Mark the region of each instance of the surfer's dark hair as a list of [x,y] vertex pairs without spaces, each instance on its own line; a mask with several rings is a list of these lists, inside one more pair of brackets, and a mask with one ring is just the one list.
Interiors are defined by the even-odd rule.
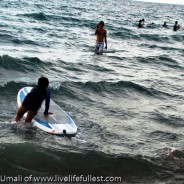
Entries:
[[49,84],[49,80],[45,77],[40,77],[38,80],[38,86],[42,88],[47,88]]

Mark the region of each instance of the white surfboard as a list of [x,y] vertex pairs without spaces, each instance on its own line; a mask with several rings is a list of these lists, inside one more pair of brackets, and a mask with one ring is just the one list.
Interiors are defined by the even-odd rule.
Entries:
[[[33,125],[44,131],[52,134],[63,135],[75,135],[77,132],[77,127],[75,123],[69,115],[60,107],[52,100],[50,100],[50,106],[49,111],[54,113],[51,115],[47,115],[46,117],[43,113],[45,109],[45,103],[44,101],[38,112],[38,113],[32,121]],[[25,87],[21,89],[20,89],[17,96],[17,103],[18,107],[20,107],[26,95],[31,91],[32,87]],[[26,117],[27,113],[25,113],[24,115],[24,119]]]

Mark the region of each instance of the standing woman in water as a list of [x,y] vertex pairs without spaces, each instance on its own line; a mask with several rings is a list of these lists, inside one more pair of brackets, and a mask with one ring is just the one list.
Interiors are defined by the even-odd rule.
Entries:
[[96,40],[95,53],[99,55],[103,54],[104,45],[105,45],[105,49],[107,49],[107,32],[104,28],[105,25],[103,21],[100,21],[97,25],[95,33],[96,37]]

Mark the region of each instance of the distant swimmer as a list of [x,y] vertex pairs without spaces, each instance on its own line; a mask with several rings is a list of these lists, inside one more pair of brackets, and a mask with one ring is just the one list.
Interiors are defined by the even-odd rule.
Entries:
[[178,21],[175,21],[175,23],[173,27],[173,31],[178,31],[176,30],[180,29],[180,25],[178,25]]
[[103,54],[104,45],[105,45],[105,49],[107,49],[107,32],[104,28],[105,25],[103,21],[101,21],[97,24],[95,33],[96,37],[95,53],[99,55]]
[[166,28],[168,27],[167,24],[166,20],[162,26]]
[[138,28],[142,28],[143,27],[142,22],[142,20],[139,20],[138,27]]
[[140,19],[138,24],[138,28],[143,28],[144,26],[144,19]]
[[144,18],[140,21],[142,21],[142,25],[144,25],[145,19]]

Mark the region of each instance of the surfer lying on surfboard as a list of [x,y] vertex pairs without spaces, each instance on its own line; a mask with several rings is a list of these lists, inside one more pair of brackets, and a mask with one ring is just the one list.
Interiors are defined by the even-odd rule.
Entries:
[[25,123],[31,123],[32,119],[34,118],[42,104],[42,103],[45,99],[45,109],[44,113],[45,115],[54,114],[50,112],[48,112],[50,103],[50,91],[48,88],[49,84],[49,80],[45,77],[40,77],[38,80],[38,82],[37,86],[32,89],[30,93],[29,92],[23,101],[22,104],[19,108],[13,123],[17,123],[23,116],[27,111],[27,115],[25,119]]

